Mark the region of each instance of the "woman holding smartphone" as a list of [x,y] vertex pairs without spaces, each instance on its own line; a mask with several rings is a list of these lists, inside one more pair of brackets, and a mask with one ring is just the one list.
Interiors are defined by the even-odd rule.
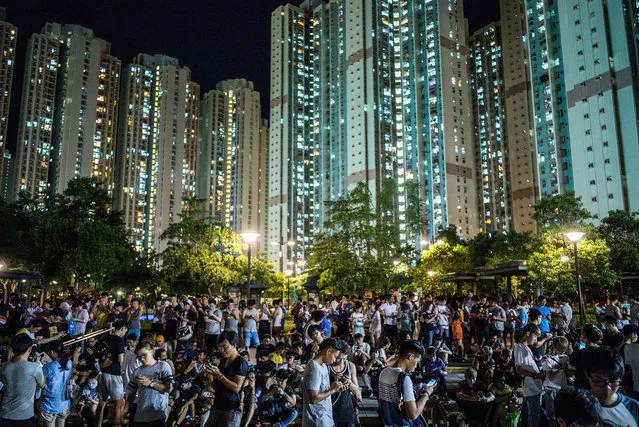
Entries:
[[355,425],[357,419],[356,408],[354,401],[361,401],[360,391],[358,385],[355,364],[346,359],[351,352],[350,347],[347,343],[342,341],[340,344],[340,351],[338,356],[333,364],[329,366],[329,375],[331,383],[338,382],[342,383],[343,389],[339,392],[331,395],[333,414],[333,420],[336,427],[351,427]]

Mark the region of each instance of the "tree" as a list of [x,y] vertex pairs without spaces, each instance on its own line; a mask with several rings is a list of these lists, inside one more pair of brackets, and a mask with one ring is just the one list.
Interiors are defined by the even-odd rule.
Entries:
[[[539,241],[528,260],[528,278],[523,285],[526,291],[533,293],[539,289],[544,291],[550,290],[560,293],[571,294],[576,292],[576,285],[573,246],[571,242],[566,242],[560,234],[546,232],[538,237]],[[616,275],[610,267],[610,250],[603,239],[599,238],[595,233],[592,233],[578,242],[579,269],[583,287],[598,292],[606,288],[613,286],[616,281]]]
[[[128,235],[119,213],[110,210],[111,201],[100,183],[90,178],[79,178],[69,182],[65,191],[61,194],[32,198],[22,194],[16,203],[0,206],[0,221],[11,224],[10,230],[2,233],[4,238],[0,244],[0,254],[10,260],[10,265],[40,271],[46,283],[54,279],[61,284],[87,285],[102,288],[111,284],[126,272],[130,273],[144,267],[128,241]],[[13,245],[19,249],[11,251]]]
[[422,253],[422,257],[419,263],[412,273],[415,287],[421,287],[425,293],[433,293],[433,294],[452,291],[455,285],[442,282],[442,278],[450,273],[471,271],[473,267],[471,253],[469,246],[445,241],[430,246],[430,248]]
[[581,197],[576,197],[574,192],[570,191],[563,194],[542,197],[535,205],[533,217],[537,223],[539,230],[557,227],[561,228],[570,225],[584,225],[586,220],[591,218],[590,212],[585,209],[581,201]]
[[[248,270],[248,258],[242,254],[243,244],[239,235],[228,228],[217,223],[211,218],[200,218],[200,213],[197,208],[197,201],[193,200],[180,216],[182,221],[170,225],[160,238],[169,240],[167,249],[160,255],[162,262],[161,279],[165,286],[172,289],[179,288],[182,292],[205,293],[212,295],[225,295],[227,286],[246,282]],[[251,258],[251,282],[273,286],[281,281],[274,273],[274,268],[265,257],[257,256]]]
[[607,242],[611,252],[611,264],[613,269],[618,273],[639,271],[639,213],[628,214],[620,210],[610,211],[606,218],[602,220],[598,230],[603,239]]
[[337,292],[363,292],[367,290],[388,291],[393,286],[401,281],[393,271],[398,263],[407,264],[412,249],[401,247],[398,229],[392,215],[392,186],[387,184],[377,198],[378,204],[374,203],[373,196],[366,185],[359,184],[343,198],[326,203],[329,220],[325,224],[325,231],[314,236],[314,244],[310,251],[308,266],[310,273],[319,276],[319,286]]

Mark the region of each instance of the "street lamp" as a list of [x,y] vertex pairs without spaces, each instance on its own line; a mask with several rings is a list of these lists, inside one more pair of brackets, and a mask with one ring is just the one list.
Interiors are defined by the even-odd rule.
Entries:
[[579,302],[580,312],[580,324],[582,327],[585,323],[585,310],[583,298],[582,294],[581,283],[579,273],[578,251],[577,244],[583,237],[586,233],[574,231],[576,232],[568,232],[564,234],[567,239],[572,242],[574,246],[575,266],[575,274],[577,285]]
[[248,254],[247,289],[247,302],[250,297],[251,277],[251,244],[255,242],[260,235],[256,233],[251,232],[241,233],[240,235],[244,241],[244,242],[248,244]]
[[287,295],[286,306],[289,307],[290,307],[290,282],[291,276],[293,273],[293,271],[289,269],[288,268],[285,272],[285,274],[287,277]]

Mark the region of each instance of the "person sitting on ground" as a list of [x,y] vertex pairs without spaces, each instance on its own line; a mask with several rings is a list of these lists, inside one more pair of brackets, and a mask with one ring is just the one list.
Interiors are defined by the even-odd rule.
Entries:
[[624,364],[621,355],[609,347],[594,347],[586,350],[584,354],[584,361],[586,373],[592,394],[596,397],[601,405],[600,415],[604,423],[622,426],[637,427],[639,418],[639,401],[633,399],[618,392],[624,373]]
[[469,419],[479,422],[483,422],[489,409],[488,401],[485,395],[485,387],[482,383],[477,381],[477,371],[472,368],[467,368],[464,375],[464,380],[459,383],[456,395],[460,411],[467,415]]
[[449,356],[452,355],[451,349],[444,343],[440,334],[434,334],[433,337],[433,347],[435,348],[438,359],[439,357],[443,361],[446,366],[448,365]]
[[424,376],[424,381],[437,380],[437,385],[432,394],[442,398],[446,398],[447,390],[446,378],[447,372],[445,363],[437,356],[435,347],[430,346],[426,351],[426,353],[422,362],[422,369]]
[[285,427],[291,424],[298,416],[298,412],[295,407],[297,402],[297,398],[293,388],[287,383],[291,377],[291,372],[284,369],[279,369],[267,384],[267,390],[261,397],[259,403],[260,414],[268,421],[279,427]]
[[506,413],[507,407],[513,395],[513,390],[506,382],[506,375],[501,371],[496,371],[493,377],[493,381],[488,388],[486,399],[487,402],[493,402],[489,415],[487,418],[487,424],[491,426],[499,426],[501,417]]

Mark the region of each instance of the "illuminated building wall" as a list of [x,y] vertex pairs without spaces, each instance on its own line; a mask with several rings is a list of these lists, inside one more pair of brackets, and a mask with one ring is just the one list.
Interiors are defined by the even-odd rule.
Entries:
[[43,195],[48,189],[49,167],[52,153],[54,113],[58,72],[59,68],[59,57],[61,46],[62,26],[58,24],[47,23],[43,29],[42,33],[32,35],[27,44],[25,71],[23,82],[22,99],[18,133],[18,141],[16,151],[16,174],[15,185],[12,192],[15,199],[20,192],[26,192],[32,196]]
[[552,0],[525,0],[528,49],[531,80],[532,104],[533,108],[535,148],[540,192],[542,196],[561,194],[569,190],[574,190],[574,182],[572,176],[572,158],[567,110],[567,100],[561,39],[557,6],[559,2]]
[[18,31],[16,27],[6,21],[6,12],[4,8],[0,8],[0,51],[2,55],[0,58],[0,189],[8,187],[9,183],[5,176],[9,176],[8,167],[5,167],[5,156],[7,133],[7,128],[9,117],[10,99],[11,95],[13,74],[15,66],[15,57]]
[[506,138],[505,96],[503,72],[503,56],[501,44],[501,24],[493,23],[475,32],[470,39],[470,53],[475,145],[478,204],[478,215],[480,222],[480,230],[487,233],[509,231],[511,223],[511,196],[508,142]]
[[566,93],[565,114],[569,123],[569,139],[572,158],[572,183],[577,196],[581,196],[585,208],[598,220],[605,218],[611,210],[624,210],[628,212],[639,211],[639,188],[636,184],[639,180],[639,134],[638,124],[639,114],[639,84],[637,62],[637,40],[634,32],[637,22],[637,12],[635,1],[576,0],[557,3],[557,7]]
[[199,135],[200,131],[199,127],[200,113],[200,86],[196,83],[190,81],[187,82],[185,106],[184,147],[183,171],[182,175],[183,181],[182,186],[183,190],[182,201],[182,209],[186,209],[191,201],[196,195],[196,190],[198,153]]
[[506,167],[510,174],[511,199],[511,227],[518,232],[536,232],[536,223],[532,217],[534,212],[533,207],[540,197],[537,163],[536,142],[534,137],[532,93],[531,77],[528,56],[528,48],[526,28],[526,12],[522,0],[501,0],[500,6],[501,14],[501,41],[503,52],[503,75],[504,81],[506,126],[501,128],[508,143],[508,160]]
[[121,212],[126,226],[130,233],[132,242],[137,251],[141,252],[148,248],[147,219],[150,150],[153,127],[153,110],[154,104],[153,89],[155,69],[135,63],[126,67],[122,74],[121,106],[119,113],[119,128],[116,153],[116,172],[114,209]]
[[226,184],[225,175],[226,129],[226,97],[223,91],[212,90],[204,94],[201,107],[200,130],[201,141],[198,148],[197,185],[197,197],[204,200],[203,213],[204,217],[211,217],[217,222],[222,224],[224,220],[224,205]]
[[98,76],[97,97],[95,127],[95,133],[93,139],[93,155],[91,176],[95,178],[103,184],[110,197],[114,196],[115,174],[116,146],[118,123],[118,116],[120,84],[121,61],[110,54],[110,43],[100,40],[101,46],[101,53],[100,68]]
[[[318,128],[314,120],[313,89],[318,80],[312,73],[315,47],[311,37],[312,28],[315,24],[311,16],[312,6],[323,3],[319,1],[307,1],[299,7],[289,5],[281,6],[273,12],[271,20],[271,46],[269,168],[268,223],[267,230],[269,241],[265,244],[270,261],[281,268],[294,258],[303,259],[308,246],[312,244],[311,236],[318,226],[315,191],[318,182],[314,179],[315,158],[319,154],[314,142]],[[286,260],[282,259],[283,247],[288,242],[295,242],[292,250],[285,251],[289,256]]]
[[[272,14],[270,145],[271,175],[269,179],[269,258],[277,265],[285,265],[281,257],[303,259],[314,233],[320,230],[327,219],[324,202],[342,197],[358,183],[364,183],[374,195],[388,185],[392,186],[393,200],[389,206],[381,207],[384,217],[397,223],[400,242],[414,246],[419,253],[421,240],[433,240],[441,229],[453,224],[464,238],[472,237],[478,229],[467,57],[467,22],[463,18],[463,1],[431,0],[416,2],[400,0],[334,0],[305,2],[299,7],[288,5],[276,9]],[[412,220],[425,218],[428,224],[425,232],[411,226]],[[292,250],[283,251],[282,246],[289,241],[296,242]],[[418,196],[423,202],[423,210],[415,201]]]
[[202,121],[202,138],[198,190],[199,197],[206,200],[206,215],[211,216],[238,233],[251,232],[259,232],[258,247],[264,247],[264,218],[262,211],[265,182],[263,174],[267,152],[263,145],[268,134],[261,117],[260,94],[254,90],[253,82],[242,79],[233,79],[220,82],[215,89],[205,94]]
[[93,165],[93,138],[95,131],[98,91],[98,79],[101,63],[101,44],[93,35],[92,30],[76,25],[64,25],[62,32],[62,43],[53,128],[53,145],[52,168],[50,168],[50,181],[54,192],[60,193],[64,191],[69,181],[75,178],[91,176]]
[[117,191],[115,209],[123,212],[124,221],[130,231],[137,250],[162,252],[166,246],[166,241],[161,241],[160,237],[170,224],[179,220],[185,192],[183,177],[187,145],[193,142],[191,138],[185,138],[187,122],[186,115],[194,112],[193,106],[187,106],[187,91],[195,93],[195,86],[190,81],[190,69],[180,66],[176,59],[161,55],[154,56],[139,54],[127,68],[123,78],[121,101],[120,126],[116,164],[117,175],[116,184]]

